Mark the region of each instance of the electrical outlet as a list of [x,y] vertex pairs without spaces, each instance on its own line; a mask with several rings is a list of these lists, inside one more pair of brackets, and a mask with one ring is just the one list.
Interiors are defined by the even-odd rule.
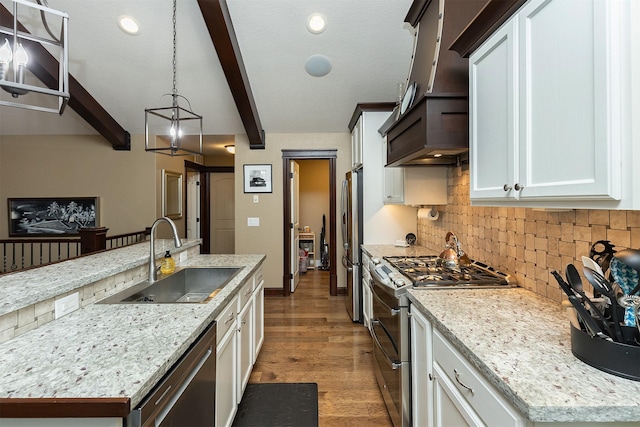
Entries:
[[76,292],[72,294],[59,299],[55,301],[54,305],[55,311],[55,320],[74,311],[78,309],[80,304],[79,295],[80,293]]
[[250,216],[247,220],[247,226],[255,226],[255,227],[259,226],[259,218],[251,217]]

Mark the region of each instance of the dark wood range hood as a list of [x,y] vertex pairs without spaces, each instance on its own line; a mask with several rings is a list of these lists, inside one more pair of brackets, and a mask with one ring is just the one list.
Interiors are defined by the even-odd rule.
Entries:
[[417,29],[417,36],[415,54],[408,84],[415,82],[417,86],[415,98],[411,106],[386,130],[387,142],[387,166],[446,165],[459,164],[461,155],[468,152],[468,60],[448,48],[486,3],[488,0],[415,0],[404,20]]

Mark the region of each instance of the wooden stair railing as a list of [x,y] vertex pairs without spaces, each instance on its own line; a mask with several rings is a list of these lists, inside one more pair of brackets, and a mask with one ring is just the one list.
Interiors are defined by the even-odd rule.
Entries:
[[108,228],[104,227],[80,229],[80,238],[49,238],[8,239],[0,240],[0,256],[2,260],[0,267],[0,275],[6,273],[25,270],[55,263],[101,251],[114,249],[145,241],[150,233],[150,228],[140,231],[111,236],[106,236]]

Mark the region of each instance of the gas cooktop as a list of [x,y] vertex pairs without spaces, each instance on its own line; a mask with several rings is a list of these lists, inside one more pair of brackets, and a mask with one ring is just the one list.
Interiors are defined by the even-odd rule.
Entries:
[[436,287],[443,286],[486,287],[490,286],[497,287],[516,285],[508,274],[504,273],[478,261],[471,261],[470,265],[448,267],[442,264],[442,260],[437,256],[406,257],[392,256],[383,258],[411,281],[414,287]]

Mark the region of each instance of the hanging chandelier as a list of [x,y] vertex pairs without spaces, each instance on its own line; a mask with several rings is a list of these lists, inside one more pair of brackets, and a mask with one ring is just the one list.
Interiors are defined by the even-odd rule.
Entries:
[[[176,0],[173,0],[173,92],[162,96],[171,96],[172,104],[168,107],[153,108],[145,109],[145,150],[172,156],[201,155],[203,151],[203,145],[202,116],[191,111],[191,106],[187,98],[178,94],[177,90],[176,63]],[[180,106],[181,99],[188,105],[188,109]]]
[[[12,96],[0,96],[0,105],[25,109],[62,114],[69,99],[68,50],[68,14],[48,7],[46,0],[36,0],[37,3],[27,0],[11,0],[13,5],[12,14],[8,13],[0,22],[12,22],[11,26],[0,26],[0,88]],[[43,75],[41,70],[47,66],[32,58],[40,58],[44,61],[51,56],[58,64],[58,75],[51,74]],[[31,33],[20,22],[20,18],[27,22],[34,13],[40,14],[43,29],[34,29]],[[51,20],[57,22],[60,29],[60,35],[56,36],[48,25]],[[33,68],[40,70],[37,76],[31,73],[29,64],[34,63]],[[49,80],[49,87],[40,80]],[[2,7],[0,13],[6,8]]]

